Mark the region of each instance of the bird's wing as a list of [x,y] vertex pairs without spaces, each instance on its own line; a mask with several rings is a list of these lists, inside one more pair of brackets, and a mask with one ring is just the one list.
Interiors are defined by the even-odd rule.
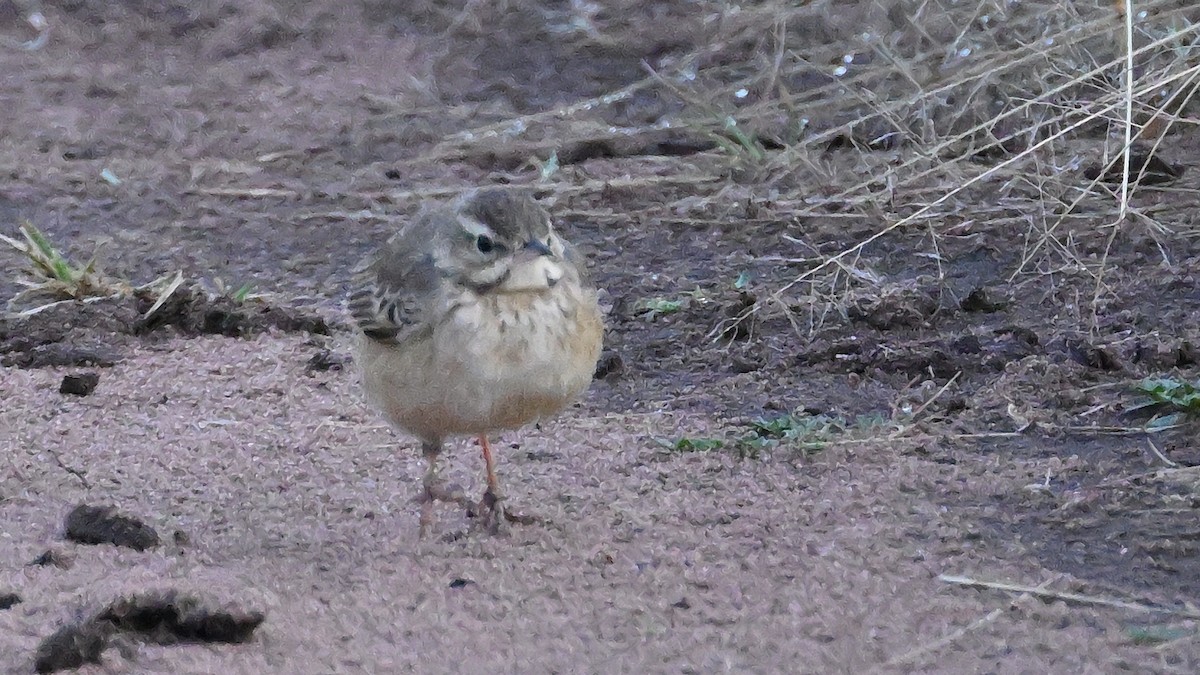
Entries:
[[349,297],[348,308],[361,331],[369,338],[381,343],[396,344],[403,342],[427,324],[426,309],[436,295],[441,279],[433,258],[428,252],[429,241],[421,241],[424,228],[407,226],[391,238],[384,247],[355,270],[353,291]]

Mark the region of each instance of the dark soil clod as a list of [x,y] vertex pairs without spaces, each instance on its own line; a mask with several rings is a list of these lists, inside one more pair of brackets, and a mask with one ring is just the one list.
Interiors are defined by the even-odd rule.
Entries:
[[29,566],[53,566],[62,569],[68,569],[72,566],[74,561],[71,556],[61,551],[54,549],[48,549],[28,563]]
[[5,593],[0,593],[0,610],[6,610],[11,608],[16,605],[21,603],[22,599],[19,594],[12,592]]
[[327,349],[321,349],[310,358],[306,366],[306,372],[340,371],[352,360],[348,355],[335,353]]
[[144,639],[159,644],[173,644],[181,642],[244,643],[265,618],[264,612],[221,609],[212,609],[197,597],[176,591],[167,591],[142,594],[120,599],[112,603],[95,617],[94,621],[110,623],[117,630],[137,634]]
[[1068,353],[1071,359],[1086,367],[1106,371],[1117,371],[1122,369],[1120,362],[1110,351],[1102,347],[1084,343],[1068,344]]
[[64,375],[59,388],[59,393],[63,394],[81,396],[86,396],[92,393],[98,384],[99,380],[99,374],[93,372],[74,374]]
[[166,645],[182,643],[240,643],[248,640],[265,619],[265,613],[255,610],[217,609],[193,595],[172,590],[145,593],[118,599],[86,620],[61,628],[40,643],[35,659],[35,668],[40,674],[78,667],[88,663],[99,663],[103,652],[117,634],[133,636],[152,643]]
[[991,298],[985,289],[977,287],[972,290],[960,303],[960,307],[963,311],[970,312],[974,312],[989,313],[994,312],[1002,308],[1003,304],[997,302]]
[[[330,334],[330,327],[323,318],[288,308],[273,306],[255,302],[239,302],[227,297],[209,298],[204,292],[181,288],[148,317],[142,316],[131,327],[131,332],[138,336],[170,326],[189,336],[202,335],[221,335],[229,337],[243,337],[274,328],[290,332],[306,332],[323,335]],[[139,312],[143,314],[157,301],[153,298],[139,298]]]
[[64,626],[42,641],[37,650],[35,658],[35,668],[38,673],[49,673],[69,669],[74,669],[89,663],[100,663],[102,653],[107,647],[113,628],[109,625],[96,624],[89,622]]
[[881,331],[886,331],[919,326],[931,317],[938,309],[938,302],[934,297],[918,288],[899,288],[896,292],[885,294],[870,294],[861,296],[847,308],[847,316],[854,321],[860,321]]
[[113,300],[90,303],[63,303],[22,318],[0,317],[0,365],[28,368],[93,365],[99,367],[111,366],[119,360],[111,335],[128,332],[123,328],[137,318],[133,306]]
[[614,380],[619,378],[625,371],[625,364],[620,354],[614,351],[605,351],[601,356],[597,364],[593,379],[602,380]]
[[137,519],[119,514],[114,507],[98,507],[81,504],[71,511],[65,522],[66,539],[85,544],[109,544],[126,547],[141,551],[159,546],[159,537],[154,528]]
[[1175,367],[1184,368],[1192,366],[1200,363],[1200,350],[1191,343],[1187,341],[1183,341],[1176,350],[1176,360]]
[[115,297],[93,302],[62,303],[26,317],[0,317],[0,365],[25,368],[56,367],[110,367],[121,360],[119,348],[134,341],[135,337],[158,333],[169,329],[182,336],[221,335],[232,337],[247,337],[272,329],[328,335],[332,329],[324,318],[295,308],[270,305],[258,299],[240,303],[229,297],[212,298],[201,290],[180,288],[149,317],[143,316],[157,300],[154,296]]
[[1030,346],[1037,346],[1041,344],[1041,340],[1033,330],[1022,326],[1014,325],[1009,325],[996,330],[995,333],[998,337],[1007,335],[1011,336],[1015,339],[1023,342]]
[[32,346],[23,346],[15,342],[0,347],[0,352],[6,352],[0,359],[0,364],[11,367],[26,368],[59,367],[111,367],[122,359],[112,350],[77,346],[65,343],[55,343]]
[[[1137,182],[1143,185],[1161,185],[1170,183],[1178,179],[1183,175],[1184,167],[1173,166],[1152,153],[1148,148],[1132,148],[1130,152],[1129,179],[1131,183]],[[1123,182],[1124,162],[1123,156],[1118,154],[1108,166],[1103,168],[1098,164],[1090,166],[1084,170],[1083,175],[1089,180],[1099,180],[1111,184],[1119,184]]]

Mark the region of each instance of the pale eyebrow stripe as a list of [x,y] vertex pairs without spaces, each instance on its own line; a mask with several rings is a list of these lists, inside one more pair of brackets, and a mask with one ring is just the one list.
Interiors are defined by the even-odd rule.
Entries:
[[493,229],[484,223],[468,216],[460,216],[458,221],[464,224],[466,230],[472,234],[477,236],[483,234],[493,238],[497,238]]

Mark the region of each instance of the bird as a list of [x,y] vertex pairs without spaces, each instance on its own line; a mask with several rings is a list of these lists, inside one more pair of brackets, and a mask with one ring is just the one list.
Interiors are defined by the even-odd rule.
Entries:
[[[357,329],[354,357],[366,398],[393,427],[419,440],[426,465],[422,492],[419,537],[423,538],[432,525],[435,501],[456,502],[481,519],[488,532],[497,533],[510,522],[524,522],[504,501],[489,436],[504,430],[513,430],[556,414],[583,394],[592,380],[602,348],[604,325],[596,291],[580,253],[555,230],[550,214],[528,192],[495,187],[471,189],[452,201],[425,206],[357,267],[347,305]],[[439,458],[448,439],[474,436],[482,450],[487,488],[477,504],[438,479]]]

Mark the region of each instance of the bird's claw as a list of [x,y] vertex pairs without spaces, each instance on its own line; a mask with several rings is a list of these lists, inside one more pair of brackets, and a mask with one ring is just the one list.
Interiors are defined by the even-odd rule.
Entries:
[[539,522],[537,518],[529,515],[516,513],[506,508],[503,503],[505,497],[489,487],[478,503],[471,503],[467,509],[469,517],[481,517],[483,525],[490,534],[497,534],[506,530],[507,524],[530,525]]
[[504,497],[491,487],[487,489],[478,503],[467,503],[467,515],[473,518],[477,517],[482,518],[482,523],[489,534],[498,534],[506,521],[506,512],[502,503]]

